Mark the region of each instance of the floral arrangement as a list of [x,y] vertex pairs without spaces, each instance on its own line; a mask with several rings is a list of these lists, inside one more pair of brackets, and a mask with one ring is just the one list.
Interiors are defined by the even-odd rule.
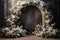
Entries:
[[11,28],[8,27],[2,28],[0,32],[0,35],[4,37],[17,37],[26,36],[26,32],[28,31],[22,29],[22,26],[19,27],[19,26],[15,27],[9,27]]
[[[32,33],[36,35],[36,36],[45,37],[49,37],[55,35],[56,35],[57,29],[53,29],[53,25],[55,24],[49,24],[51,21],[53,17],[51,14],[49,14],[51,13],[47,11],[47,7],[48,5],[42,1],[40,0],[27,0],[23,1],[18,1],[10,10],[11,14],[6,21],[7,23],[6,22],[7,26],[8,27],[2,28],[0,29],[0,33],[1,37],[3,35],[6,37],[13,37],[26,36],[26,34],[27,30],[23,30],[22,26],[19,27],[19,25],[16,25],[16,23],[18,20],[18,18],[19,20],[22,13],[20,10],[25,7],[29,5],[33,5],[39,8],[42,14],[43,14],[42,17],[42,23],[44,24],[40,25],[41,24],[36,25],[35,31]],[[49,16],[51,15],[52,17]]]
[[49,23],[50,23],[53,17],[49,17],[50,13],[49,16],[47,13],[45,16],[45,25],[44,26],[40,25],[41,24],[36,25],[35,31],[32,33],[35,34],[37,36],[45,38],[52,37],[56,36],[57,32],[58,32],[57,29],[55,29],[53,28],[55,24],[55,23],[50,25]]

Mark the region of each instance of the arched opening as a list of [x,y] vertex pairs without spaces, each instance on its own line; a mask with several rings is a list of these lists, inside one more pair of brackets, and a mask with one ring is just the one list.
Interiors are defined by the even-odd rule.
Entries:
[[33,32],[34,31],[37,24],[42,24],[42,17],[41,12],[37,7],[33,6],[28,6],[26,7],[21,10],[22,14],[21,17],[23,28],[27,30],[29,32]]

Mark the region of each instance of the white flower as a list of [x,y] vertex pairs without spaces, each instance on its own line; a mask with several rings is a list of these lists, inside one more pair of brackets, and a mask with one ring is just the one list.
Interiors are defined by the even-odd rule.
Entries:
[[18,36],[20,36],[20,34],[15,34]]
[[4,30],[9,31],[9,28],[7,27],[2,29],[4,31],[6,31]]
[[15,15],[11,15],[12,19],[16,18],[15,17]]
[[22,5],[27,4],[27,2],[25,1],[23,1],[19,4]]
[[56,29],[53,29],[52,34],[55,35],[56,35],[56,31],[57,33]]
[[33,0],[34,4],[35,3],[39,2],[39,0]]
[[20,5],[21,1],[18,1],[16,4],[16,5]]
[[48,19],[44,21],[46,22],[44,23],[47,23],[47,25],[50,21],[50,19]]
[[37,27],[41,26],[39,25],[39,24],[35,26]]
[[9,17],[6,21],[9,22],[11,21]]
[[41,7],[43,7],[44,3],[45,2],[41,1],[40,2]]
[[43,28],[43,32],[46,31],[46,28]]

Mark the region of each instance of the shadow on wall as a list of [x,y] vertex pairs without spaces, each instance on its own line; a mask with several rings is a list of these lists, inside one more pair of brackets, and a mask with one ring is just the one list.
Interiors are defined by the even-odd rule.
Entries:
[[57,23],[55,25],[56,28],[60,28],[60,14],[59,9],[60,11],[59,7],[60,9],[59,3],[60,5],[60,1],[56,0],[57,1],[53,1],[52,5],[48,7],[51,7],[49,8],[52,12],[54,19],[53,17],[53,22]]
[[47,3],[49,2],[50,3],[49,8],[49,9],[52,13],[53,14],[53,18],[52,23],[55,22],[55,28],[60,28],[60,10],[59,12],[60,8],[60,0],[42,0]]
[[3,0],[0,0],[0,26],[1,28],[4,24],[4,4]]

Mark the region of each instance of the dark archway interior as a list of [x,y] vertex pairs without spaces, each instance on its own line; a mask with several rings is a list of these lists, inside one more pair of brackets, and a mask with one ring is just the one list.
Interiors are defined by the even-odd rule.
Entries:
[[28,30],[30,32],[34,31],[35,28],[38,23],[39,25],[40,21],[42,24],[42,16],[40,11],[37,7],[33,6],[26,6],[28,7],[24,8],[21,10],[22,14],[21,16],[22,20],[22,24],[24,27],[24,29]]

